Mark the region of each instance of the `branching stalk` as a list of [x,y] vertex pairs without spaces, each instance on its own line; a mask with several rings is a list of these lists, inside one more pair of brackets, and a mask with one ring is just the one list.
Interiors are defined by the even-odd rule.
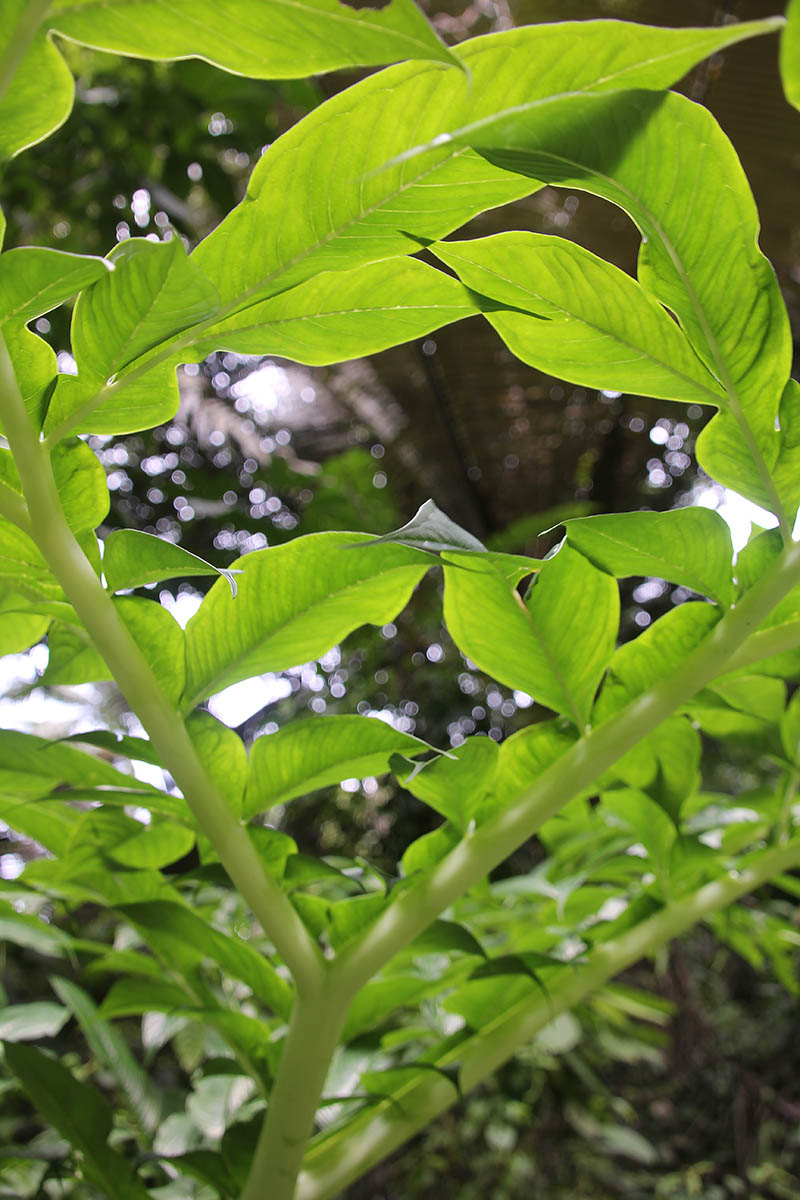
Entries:
[[[777,875],[800,865],[800,837],[755,855],[743,870],[733,871],[694,892],[668,904],[660,912],[616,938],[593,949],[586,964],[563,970],[560,976],[549,982],[547,999],[539,992],[515,1005],[467,1041],[461,1043],[435,1063],[442,1068],[458,1064],[462,1091],[468,1091],[493,1072],[558,1014],[571,1009],[640,958],[652,953],[713,913],[723,909]],[[305,1170],[300,1174],[294,1200],[330,1200],[376,1163],[387,1156],[453,1104],[456,1097],[451,1081],[433,1072],[424,1072],[388,1102],[364,1112],[362,1119],[351,1123],[343,1141],[334,1134],[310,1149]]]
[[343,949],[333,968],[340,982],[357,990],[449,906],[536,832],[540,826],[669,716],[727,668],[730,659],[783,597],[800,582],[800,544],[793,544],[782,551],[755,586],[717,624],[705,640],[676,671],[585,736],[544,771],[520,798],[465,837],[432,871],[402,893],[363,934]]
[[152,743],[183,793],[203,832],[209,837],[229,875],[291,971],[299,991],[317,987],[324,969],[321,952],[278,883],[266,872],[244,828],[204,770],[183,723],[158,684],[150,668],[68,526],[62,510],[48,453],[39,440],[24,405],[4,340],[0,334],[0,401],[5,432],[14,455],[30,517],[31,535],[130,704],[149,733]]

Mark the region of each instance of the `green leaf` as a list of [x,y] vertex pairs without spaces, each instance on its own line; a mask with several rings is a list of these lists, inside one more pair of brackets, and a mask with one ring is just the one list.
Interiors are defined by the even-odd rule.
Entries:
[[78,685],[89,682],[107,681],[113,679],[110,670],[91,642],[85,630],[55,622],[51,627],[48,637],[48,664],[41,678],[42,685],[50,687]]
[[782,34],[780,54],[780,66],[786,97],[794,107],[800,109],[800,0],[790,0],[786,13],[787,25]]
[[452,921],[437,919],[422,933],[415,938],[409,945],[407,953],[412,957],[430,954],[449,953],[454,951],[471,956],[486,957],[486,953],[477,938],[464,926]]
[[119,1200],[147,1200],[148,1193],[135,1177],[125,1159],[110,1148],[106,1142],[113,1122],[110,1106],[96,1089],[78,1081],[66,1067],[35,1048],[21,1044],[5,1043],[5,1060],[42,1117],[58,1131],[83,1158],[82,1168],[87,1178],[105,1194]]
[[251,750],[243,813],[245,818],[300,796],[337,783],[346,778],[363,778],[389,772],[389,760],[395,753],[410,757],[431,749],[422,740],[396,730],[381,720],[359,716],[334,715],[290,722],[274,733],[256,739]]
[[418,510],[414,517],[402,527],[389,533],[370,540],[370,544],[392,543],[437,553],[445,550],[486,552],[486,547],[470,533],[454,522],[439,507],[430,498]]
[[160,869],[185,856],[195,844],[195,834],[193,830],[167,820],[157,820],[143,826],[129,837],[109,847],[106,853],[116,862],[126,867],[148,869]]
[[488,794],[492,791],[498,765],[499,749],[493,740],[484,736],[469,737],[458,747],[425,763],[420,763],[413,767],[407,763],[393,763],[393,769],[401,785],[419,799],[442,815],[464,834],[471,820],[479,818]]
[[337,951],[372,922],[387,905],[387,897],[382,893],[374,892],[364,895],[351,897],[331,904],[328,928],[328,934],[333,950]]
[[144,1131],[154,1132],[158,1127],[163,1108],[163,1101],[161,1093],[134,1057],[125,1039],[115,1028],[99,1017],[97,1007],[89,995],[71,980],[59,976],[50,980],[54,992],[77,1020],[91,1052],[100,1065],[116,1079],[129,1107]]
[[415,840],[405,851],[400,862],[402,875],[407,878],[419,873],[423,873],[440,861],[460,842],[460,832],[447,822],[436,829]]
[[0,583],[33,597],[49,600],[63,600],[63,592],[52,574],[46,561],[31,538],[14,524],[0,517]]
[[460,279],[477,293],[487,319],[518,358],[548,373],[585,385],[678,400],[721,403],[725,392],[700,361],[683,334],[666,312],[633,278],[577,245],[561,238],[525,232],[510,232],[473,241],[440,243],[431,250],[456,271]]
[[218,580],[186,627],[187,681],[184,709],[190,709],[205,697],[252,675],[283,669],[318,657],[363,623],[382,625],[394,618],[431,562],[426,556],[409,548],[393,546],[357,550],[350,547],[367,540],[365,535],[332,533],[309,535],[277,547],[254,552],[238,562],[245,567],[236,601]]
[[56,0],[49,15],[52,27],[70,39],[114,52],[157,60],[201,57],[224,69],[262,79],[296,78],[354,66],[373,66],[404,59],[428,59],[451,65],[460,60],[443,44],[412,0],[392,0],[388,5],[356,7],[329,0],[306,0],[302,7],[285,0],[265,0],[255,8],[246,0],[173,0],[167,8],[157,0],[110,0],[99,9],[91,0]]
[[18,772],[22,776],[32,780],[41,779],[45,791],[58,784],[89,788],[106,786],[127,788],[134,787],[142,792],[157,795],[157,790],[126,775],[101,759],[59,742],[53,742],[29,734],[8,730],[0,730],[0,762],[2,770]]
[[203,576],[218,574],[227,579],[233,596],[237,594],[235,573],[216,567],[182,547],[157,536],[130,529],[113,530],[104,541],[103,570],[109,591],[139,587],[143,585],[177,577]]
[[50,624],[50,616],[25,611],[28,607],[24,597],[12,590],[0,588],[0,657],[4,655],[18,653],[27,649],[42,639]]
[[568,542],[599,568],[619,578],[630,576],[653,576],[686,586],[728,607],[734,600],[732,572],[733,553],[729,528],[717,512],[701,507],[688,507],[663,513],[639,512],[582,518],[565,522]]
[[[70,71],[61,55],[47,35],[47,30],[43,28],[37,32],[0,100],[0,159],[11,158],[22,150],[42,140],[66,120],[72,107],[74,91],[74,82]],[[13,51],[13,42],[18,34],[18,25],[25,19],[30,0],[6,0],[3,9],[3,21],[0,30],[0,57]]]
[[494,785],[497,807],[504,808],[511,804],[531,786],[540,774],[575,743],[575,732],[561,728],[563,723],[551,720],[530,725],[514,733],[501,744],[497,773]]
[[138,1015],[148,1012],[181,1013],[189,1011],[195,1006],[189,994],[176,984],[164,980],[127,978],[116,982],[112,986],[98,1010],[101,1019],[110,1019],[120,1017]]
[[108,261],[97,257],[74,254],[47,248],[24,247],[8,250],[0,256],[0,324],[13,320],[24,323],[49,311],[99,279],[111,268]]
[[208,713],[203,711],[192,713],[186,721],[186,729],[202,764],[211,779],[226,797],[231,808],[237,814],[241,814],[245,789],[248,778],[248,758],[244,743],[239,735]]
[[133,597],[114,598],[114,607],[133,636],[152,671],[168,698],[177,705],[185,684],[184,632],[170,612],[157,601]]
[[202,358],[221,348],[247,354],[273,354],[307,364],[323,365],[361,357],[419,337],[480,311],[468,290],[451,277],[418,260],[402,258],[363,265],[348,271],[325,272],[297,287],[250,306],[212,325],[193,345],[193,353]]
[[9,324],[2,331],[26,408],[37,429],[41,427],[53,387],[58,375],[56,355],[47,343],[24,326]]
[[785,714],[782,719],[780,729],[782,746],[789,761],[793,764],[797,763],[800,758],[800,691],[796,691],[788,705]]
[[[132,363],[175,333],[210,317],[220,307],[216,290],[187,256],[180,237],[167,242],[152,242],[144,238],[130,239],[117,245],[108,257],[114,268],[80,296],[74,311],[71,330],[72,347],[79,371],[78,376],[60,376],[44,423],[47,434],[59,436],[65,422],[81,432],[129,431],[131,419],[136,429],[144,411],[139,402],[150,405],[150,415],[168,411],[177,395],[173,363],[161,364],[155,375],[140,366],[148,378],[132,392],[124,390],[118,400],[106,386]],[[160,386],[166,377],[170,379],[169,394],[162,396]],[[104,406],[96,418],[91,415],[97,406]],[[157,424],[159,416],[147,423]]]
[[121,911],[155,950],[181,969],[186,970],[207,958],[216,962],[225,973],[245,982],[256,997],[280,1016],[288,1015],[291,1005],[291,988],[264,956],[239,936],[229,936],[212,927],[196,913],[180,904],[156,901],[147,903],[126,905]]
[[583,556],[566,546],[544,564],[524,603],[491,564],[483,564],[480,559],[446,554],[446,560],[470,569],[455,570],[446,565],[444,611],[447,627],[456,644],[476,665],[507,686],[524,690],[540,703],[565,714],[582,730],[586,724],[597,687],[614,650],[619,618],[619,598],[617,582],[591,565]]
[[109,509],[109,495],[105,472],[96,455],[85,442],[77,438],[70,438],[54,446],[51,457],[52,467],[62,507],[70,528],[77,534],[93,530],[107,516]]
[[[460,43],[458,53],[471,78],[427,64],[408,63],[382,71],[322,105],[272,145],[255,167],[245,200],[192,254],[206,276],[218,284],[224,306],[245,307],[327,270],[341,270],[418,250],[422,241],[441,238],[481,211],[519,198],[540,186],[491,164],[442,135],[444,130],[473,127],[503,111],[531,110],[545,126],[565,95],[627,87],[667,88],[701,58],[743,38],[778,28],[775,21],[708,30],[676,30],[602,21],[579,21],[521,28]],[[385,164],[425,142],[435,147],[411,163]],[[288,207],[285,197],[298,194],[301,182],[303,199]]]
[[720,618],[720,611],[712,605],[700,602],[686,602],[666,613],[632,641],[618,648],[610,662],[608,677],[601,692],[594,715],[596,721],[602,720],[648,689],[688,659],[694,649],[702,643]]
[[11,1042],[37,1040],[56,1036],[70,1017],[70,1011],[60,1005],[45,1001],[39,1002],[35,1001],[26,1004],[10,1005],[0,1008],[0,1040]]
[[[606,96],[577,96],[551,111],[546,126],[540,118],[516,117],[464,137],[497,165],[529,174],[537,180],[592,192],[622,207],[632,218],[644,236],[638,262],[641,285],[677,316],[697,354],[725,387],[725,413],[705,428],[698,442],[698,461],[715,477],[762,504],[773,505],[767,475],[780,450],[774,423],[791,364],[791,341],[787,317],[772,267],[757,248],[758,215],[736,153],[708,111],[678,95],[635,91]],[[653,161],[670,167],[652,172]]]

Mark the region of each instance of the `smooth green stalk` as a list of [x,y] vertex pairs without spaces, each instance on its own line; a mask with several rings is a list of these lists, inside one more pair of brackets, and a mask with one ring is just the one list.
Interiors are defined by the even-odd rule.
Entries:
[[267,1113],[241,1200],[292,1200],[308,1141],[313,1129],[314,1118],[333,1054],[338,1044],[350,999],[349,993],[337,992],[323,984],[316,995],[299,996],[294,1007],[276,1081],[270,1096]]
[[726,669],[730,658],[789,591],[800,582],[800,544],[785,548],[751,590],[720,620],[705,640],[676,671],[590,732],[547,768],[521,797],[468,835],[427,875],[411,885],[356,939],[343,949],[332,968],[344,985],[357,990],[449,906],[535,833],[538,828],[676,710]]
[[300,991],[317,987],[324,969],[321,953],[279,884],[266,872],[246,830],[206,774],[183,723],[158,684],[147,663],[68,526],[61,507],[49,456],[37,436],[24,405],[4,340],[0,334],[0,399],[4,428],[16,462],[30,518],[32,536],[58,582],[80,618],[132,708],[150,735],[153,745],[183,793],[205,835],[209,837],[229,875],[291,971]]
[[15,30],[10,37],[0,60],[0,100],[4,96],[26,53],[40,28],[51,5],[51,0],[27,0]]
[[[586,963],[564,971],[549,984],[546,999],[539,993],[516,1004],[473,1037],[455,1047],[435,1064],[441,1068],[458,1064],[461,1089],[468,1092],[500,1066],[558,1014],[567,1011],[596,992],[598,988],[645,955],[651,954],[713,913],[724,908],[782,872],[800,866],[800,837],[759,854],[742,870],[729,873],[689,895],[669,903],[660,912],[616,938],[593,948]],[[377,1162],[387,1156],[453,1104],[457,1098],[451,1081],[426,1071],[389,1101],[364,1112],[362,1120],[350,1124],[343,1139],[334,1134],[312,1147],[307,1157],[307,1166],[299,1178],[294,1200],[330,1200]]]
[[770,657],[800,649],[800,621],[794,621],[753,633],[730,658],[725,671],[738,671],[752,666]]

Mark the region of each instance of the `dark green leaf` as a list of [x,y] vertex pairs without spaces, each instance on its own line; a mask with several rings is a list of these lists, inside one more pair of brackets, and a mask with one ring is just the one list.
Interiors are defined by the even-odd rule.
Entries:
[[52,988],[79,1023],[90,1050],[101,1065],[115,1077],[130,1108],[143,1130],[154,1132],[158,1127],[163,1107],[162,1094],[134,1057],[124,1037],[110,1024],[99,1017],[97,1007],[86,992],[69,979],[56,977],[50,980]]
[[88,1179],[114,1200],[147,1200],[147,1191],[133,1175],[128,1163],[107,1145],[112,1122],[111,1110],[105,1100],[95,1088],[79,1082],[67,1068],[40,1051],[26,1045],[6,1043],[5,1060],[42,1117],[54,1127],[83,1157],[83,1169]]

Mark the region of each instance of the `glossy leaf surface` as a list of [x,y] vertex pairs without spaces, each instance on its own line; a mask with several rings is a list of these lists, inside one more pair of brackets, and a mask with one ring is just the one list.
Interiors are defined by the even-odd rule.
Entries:
[[112,531],[104,541],[103,570],[109,590],[114,591],[130,588],[177,577],[219,575],[227,579],[234,598],[237,590],[235,574],[214,566],[180,546],[159,537],[137,530],[124,529]]
[[598,567],[619,578],[630,576],[658,577],[685,586],[728,607],[735,596],[732,574],[732,547],[729,527],[714,510],[688,507],[665,513],[638,512],[578,519],[566,522],[567,541]]
[[565,546],[555,557],[544,564],[524,603],[492,565],[450,554],[445,557],[462,568],[445,567],[445,624],[458,647],[477,665],[508,686],[524,690],[542,704],[569,716],[581,730],[586,724],[596,690],[614,648],[619,616],[619,596],[616,582],[592,566],[583,556]]
[[251,751],[243,814],[246,818],[299,796],[348,778],[363,778],[388,772],[390,758],[396,754],[411,757],[429,749],[428,744],[375,718],[342,715],[317,717],[309,720],[295,720],[272,734],[256,739]]
[[187,672],[185,707],[191,708],[201,699],[251,675],[282,669],[320,656],[362,623],[381,625],[393,619],[407,601],[414,587],[431,563],[422,552],[398,546],[355,548],[358,542],[369,540],[362,535],[331,533],[302,537],[282,546],[252,553],[236,565],[243,567],[238,596],[234,602],[225,583],[215,584],[186,628]]
[[465,284],[490,302],[482,301],[485,316],[517,357],[556,377],[566,377],[578,384],[680,400],[720,403],[725,394],[665,310],[628,275],[581,247],[562,238],[523,232],[511,232],[472,241],[439,243],[433,248],[436,255],[453,268]]

